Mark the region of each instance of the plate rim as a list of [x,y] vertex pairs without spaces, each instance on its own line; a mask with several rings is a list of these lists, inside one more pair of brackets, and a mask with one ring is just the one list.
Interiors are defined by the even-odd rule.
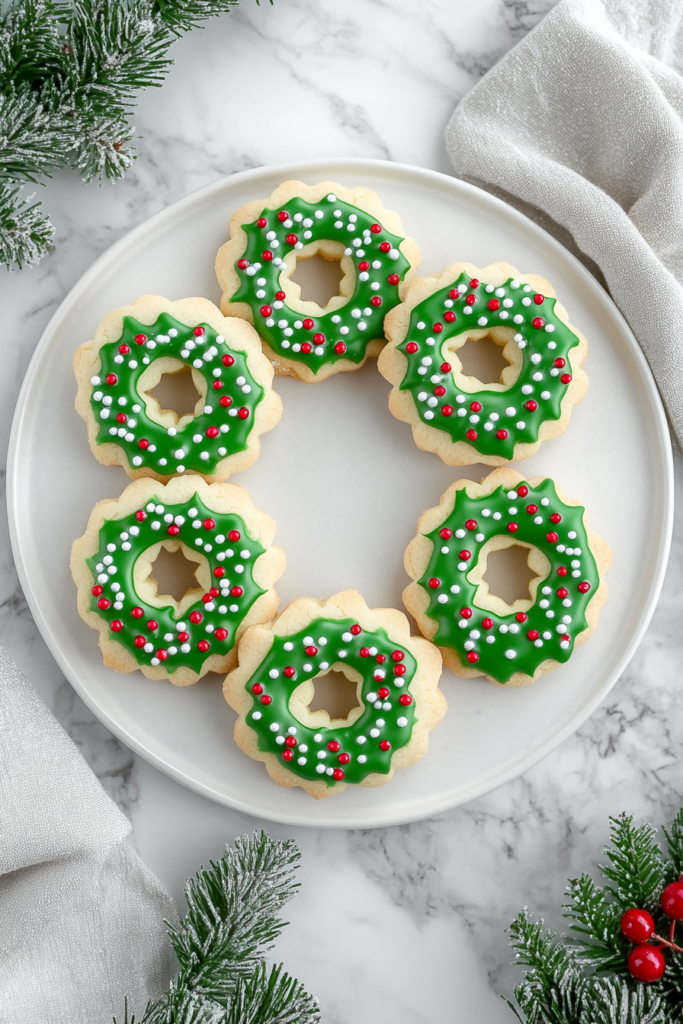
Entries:
[[[584,265],[552,235],[514,207],[484,189],[443,172],[403,163],[359,157],[344,157],[294,161],[251,168],[222,177],[169,204],[127,232],[101,253],[63,298],[44,329],[26,369],[13,414],[8,449],[7,476],[7,504],[10,544],[18,576],[28,605],[39,632],[62,672],[89,708],[108,729],[147,762],[191,790],[223,806],[277,823],[306,828],[379,828],[423,820],[468,803],[516,779],[545,758],[588,719],[620,678],[635,654],[652,619],[662,589],[672,541],[674,510],[674,470],[672,445],[666,415],[652,372],[641,348],[621,311]],[[333,820],[312,821],[305,812],[264,813],[249,806],[245,800],[223,794],[165,759],[122,726],[98,705],[98,701],[78,680],[46,620],[30,580],[20,541],[20,511],[18,503],[21,432],[27,417],[28,401],[44,351],[48,349],[56,330],[78,300],[122,250],[148,236],[167,221],[183,215],[184,210],[219,193],[230,183],[275,175],[286,181],[291,174],[306,175],[315,169],[333,175],[364,169],[420,178],[483,200],[522,224],[571,265],[591,293],[619,325],[634,358],[655,412],[655,432],[659,444],[663,485],[661,526],[652,581],[639,624],[619,661],[598,692],[560,728],[553,731],[543,744],[520,752],[492,777],[486,775],[470,783],[455,801],[441,795],[426,794],[412,812],[378,808],[379,815],[370,823],[358,815],[344,823]]]

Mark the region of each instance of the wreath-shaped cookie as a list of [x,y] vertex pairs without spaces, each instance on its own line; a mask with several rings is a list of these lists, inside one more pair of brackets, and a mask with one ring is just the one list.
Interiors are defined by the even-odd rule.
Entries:
[[[390,411],[399,419],[412,425],[415,443],[424,450],[435,452],[449,465],[477,464],[500,465],[532,455],[543,441],[558,436],[567,428],[572,409],[584,396],[589,381],[581,367],[587,352],[587,340],[569,322],[565,308],[556,301],[551,284],[535,274],[520,274],[507,263],[496,263],[481,270],[468,263],[455,263],[438,278],[414,278],[403,303],[388,314],[384,327],[389,343],[381,353],[377,367],[393,387],[389,400]],[[457,351],[470,339],[478,339],[488,335],[501,347],[509,365],[503,369],[499,383],[485,383],[464,373]]]
[[[437,506],[423,513],[418,525],[418,533],[405,552],[405,567],[414,582],[404,590],[404,602],[425,636],[439,645],[446,665],[459,676],[485,675],[490,681],[511,686],[525,685],[569,660],[575,648],[591,636],[608,593],[604,577],[612,560],[609,545],[589,528],[584,507],[565,496],[551,478],[537,477],[526,480],[510,468],[494,470],[479,483],[462,479],[450,486]],[[490,593],[484,577],[489,553],[516,544],[529,548],[528,564],[537,574],[530,584],[530,598],[516,600],[512,606]]]
[[[308,186],[296,180],[281,184],[269,198],[248,203],[233,214],[230,223],[230,239],[218,252],[215,269],[223,294],[221,309],[226,316],[241,317],[254,324],[277,374],[291,376],[307,382],[318,382],[337,372],[358,369],[369,356],[377,355],[385,343],[383,324],[385,315],[401,301],[420,256],[416,243],[405,236],[399,216],[384,208],[377,195],[367,188],[346,189],[330,181]],[[291,279],[298,260],[308,259],[318,254],[329,260],[341,260],[342,278],[339,295],[333,296],[324,308],[312,301],[302,300],[299,286]]]
[[[304,598],[291,603],[272,625],[249,628],[241,638],[238,650],[239,666],[228,675],[223,688],[227,702],[240,714],[235,726],[235,741],[252,758],[264,762],[271,777],[281,786],[300,786],[313,797],[320,798],[339,792],[349,783],[369,787],[387,783],[396,768],[413,765],[426,752],[429,731],[439,723],[447,707],[438,685],[442,662],[436,646],[411,636],[407,617],[395,609],[369,609],[357,591],[344,591],[322,602]],[[358,707],[344,720],[331,720],[326,711],[307,708],[314,694],[314,679],[333,669],[340,670],[357,683]]]
[[[73,359],[78,386],[76,408],[87,424],[90,447],[98,461],[107,465],[120,464],[131,477],[152,477],[162,482],[182,473],[196,473],[211,481],[220,481],[252,464],[260,453],[259,435],[275,426],[281,415],[281,399],[272,389],[273,370],[261,350],[260,341],[253,329],[243,321],[223,317],[214,304],[203,298],[190,298],[173,302],[157,296],[145,296],[110,313],[99,324],[94,339],[80,346]],[[193,413],[177,417],[172,410],[162,410],[151,392],[164,374],[179,373],[188,366],[200,395]]]
[[[285,568],[284,552],[271,545],[276,527],[272,519],[255,508],[245,489],[228,483],[208,484],[197,476],[174,479],[164,486],[148,479],[131,482],[118,499],[101,501],[94,507],[85,534],[72,544],[71,570],[78,589],[78,612],[86,623],[97,631],[105,665],[127,673],[139,668],[149,679],[167,679],[179,686],[191,685],[209,671],[226,672],[236,661],[236,642],[247,626],[271,620],[279,601],[273,587]],[[197,563],[197,586],[179,601],[158,592],[152,565],[163,546],[171,552],[181,549],[188,559]]]

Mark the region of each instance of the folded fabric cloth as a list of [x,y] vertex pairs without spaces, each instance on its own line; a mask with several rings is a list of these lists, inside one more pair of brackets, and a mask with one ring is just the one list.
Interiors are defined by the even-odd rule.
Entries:
[[446,145],[457,175],[505,196],[546,227],[560,226],[561,241],[569,234],[582,254],[599,267],[613,298],[631,326],[649,362],[678,440],[683,447],[683,75],[683,3],[679,0],[561,0],[539,25],[492,69],[457,107],[446,130]]
[[159,995],[169,982],[171,953],[162,919],[175,920],[176,911],[170,897],[125,840],[132,826],[108,797],[74,745],[2,648],[0,652],[0,1024],[105,1024],[115,1014],[122,1021],[125,995],[130,1009],[141,1014],[148,999]]

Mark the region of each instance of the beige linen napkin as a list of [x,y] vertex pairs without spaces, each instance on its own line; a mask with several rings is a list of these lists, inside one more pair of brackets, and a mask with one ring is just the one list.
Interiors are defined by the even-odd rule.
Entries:
[[649,362],[679,443],[683,446],[683,46],[683,0],[561,0],[539,25],[492,69],[457,107],[446,130],[446,145],[457,175],[504,196],[558,235],[563,242],[569,233],[579,251],[600,269],[613,298],[633,330]]
[[131,825],[108,797],[74,745],[2,648],[0,650],[0,1024],[106,1024],[114,1013],[122,1021],[125,995],[129,996],[129,1009],[141,1014],[148,998],[158,995],[167,986],[170,970],[170,949],[162,919],[176,919],[172,900],[126,841]]

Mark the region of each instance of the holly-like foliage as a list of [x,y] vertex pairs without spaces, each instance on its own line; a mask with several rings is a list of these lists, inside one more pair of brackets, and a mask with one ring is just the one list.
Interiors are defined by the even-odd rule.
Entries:
[[148,1004],[141,1020],[129,1015],[126,1006],[121,1024],[320,1024],[318,1002],[306,992],[302,984],[284,972],[282,965],[268,967],[262,959],[286,923],[278,915],[298,887],[293,877],[301,855],[293,841],[276,842],[263,833],[238,838],[217,863],[211,862],[209,869],[203,869],[184,886],[188,913],[177,927],[167,926],[180,969],[164,995]]
[[131,142],[135,130],[129,122],[138,90],[160,85],[172,63],[168,49],[179,36],[237,4],[238,0],[4,0],[0,7],[0,262],[9,268],[37,263],[49,249],[55,229],[32,196],[25,196],[22,189],[27,183],[39,183],[56,168],[67,165],[76,169],[85,180],[122,177],[136,156]]
[[666,949],[666,969],[661,981],[646,985],[632,978],[626,962],[633,946],[620,932],[620,919],[626,910],[636,907],[646,910],[654,917],[656,934],[668,937],[671,922],[661,909],[659,899],[665,886],[679,878],[683,871],[683,809],[668,829],[664,828],[665,850],[660,849],[655,828],[648,824],[635,826],[631,815],[610,819],[611,844],[605,850],[607,863],[599,867],[605,881],[600,886],[588,873],[568,882],[563,913],[568,920],[570,935],[559,939],[523,910],[510,927],[511,945],[516,955],[516,963],[525,970],[525,978],[515,989],[516,1005],[509,1004],[519,1019],[530,1024],[672,1024],[683,1018],[683,955]]

